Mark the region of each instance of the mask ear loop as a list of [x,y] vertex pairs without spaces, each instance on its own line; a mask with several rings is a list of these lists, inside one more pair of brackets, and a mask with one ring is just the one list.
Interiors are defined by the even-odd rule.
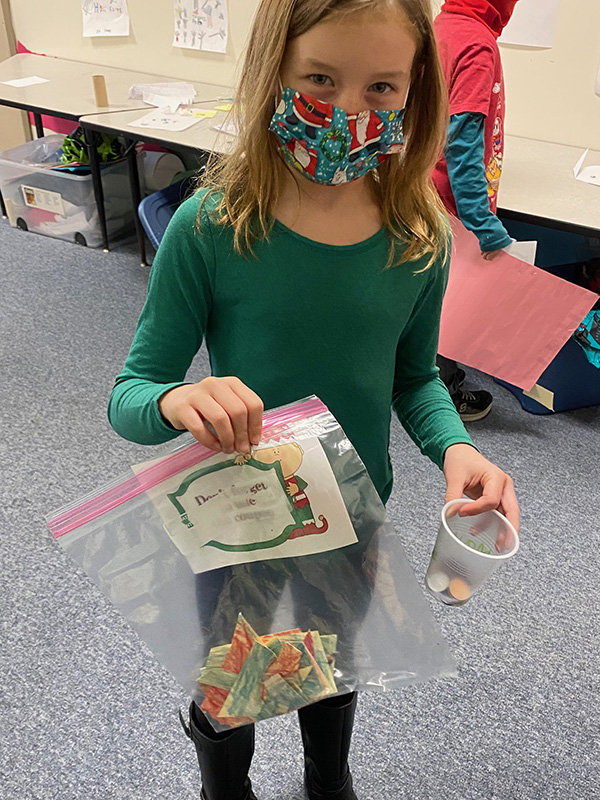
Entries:
[[277,86],[274,97],[274,105],[275,109],[277,109],[283,97],[284,88],[281,79],[280,75],[278,73],[277,80]]
[[408,103],[409,96],[410,94],[411,86],[410,83],[406,94],[405,101],[403,108],[403,110],[406,110]]

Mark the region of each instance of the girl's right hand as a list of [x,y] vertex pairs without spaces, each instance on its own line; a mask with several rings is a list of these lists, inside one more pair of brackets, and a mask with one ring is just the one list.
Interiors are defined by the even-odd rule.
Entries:
[[[188,430],[202,444],[211,449],[228,453],[238,452],[249,453],[252,445],[259,445],[262,433],[262,418],[264,406],[259,396],[236,377],[209,377],[198,383],[179,386],[168,391],[160,397],[158,404],[161,415],[177,430]],[[211,424],[216,436],[209,430],[207,423]]]

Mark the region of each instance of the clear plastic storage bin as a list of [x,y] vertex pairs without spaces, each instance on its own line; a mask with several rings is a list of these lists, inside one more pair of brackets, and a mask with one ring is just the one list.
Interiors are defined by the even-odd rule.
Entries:
[[[0,190],[3,196],[10,224],[15,227],[93,247],[101,246],[102,240],[99,219],[93,189],[91,174],[81,175],[51,168],[60,165],[63,135],[49,135],[0,153]],[[127,162],[124,160],[101,166],[101,173],[108,233],[111,239],[134,229],[134,213],[129,183]],[[144,174],[140,164],[140,178]]]

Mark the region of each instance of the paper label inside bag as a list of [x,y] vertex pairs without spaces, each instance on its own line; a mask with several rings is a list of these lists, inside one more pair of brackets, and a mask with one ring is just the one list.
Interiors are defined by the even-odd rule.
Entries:
[[317,437],[297,441],[272,442],[258,448],[250,459],[244,456],[219,454],[173,476],[148,492],[164,523],[165,531],[196,573],[238,563],[304,555],[331,550],[354,543],[357,539],[331,468]]

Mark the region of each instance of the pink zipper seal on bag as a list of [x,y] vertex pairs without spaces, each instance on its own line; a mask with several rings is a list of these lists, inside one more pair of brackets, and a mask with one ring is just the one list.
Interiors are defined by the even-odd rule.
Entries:
[[[55,540],[92,521],[156,486],[171,477],[219,453],[195,442],[181,450],[163,458],[157,463],[120,483],[104,491],[74,508],[60,514],[48,521],[48,526]],[[263,415],[263,428],[262,439],[267,440],[275,435],[282,435],[289,424],[322,413],[328,413],[328,409],[322,401],[315,397],[307,400],[267,412]]]

